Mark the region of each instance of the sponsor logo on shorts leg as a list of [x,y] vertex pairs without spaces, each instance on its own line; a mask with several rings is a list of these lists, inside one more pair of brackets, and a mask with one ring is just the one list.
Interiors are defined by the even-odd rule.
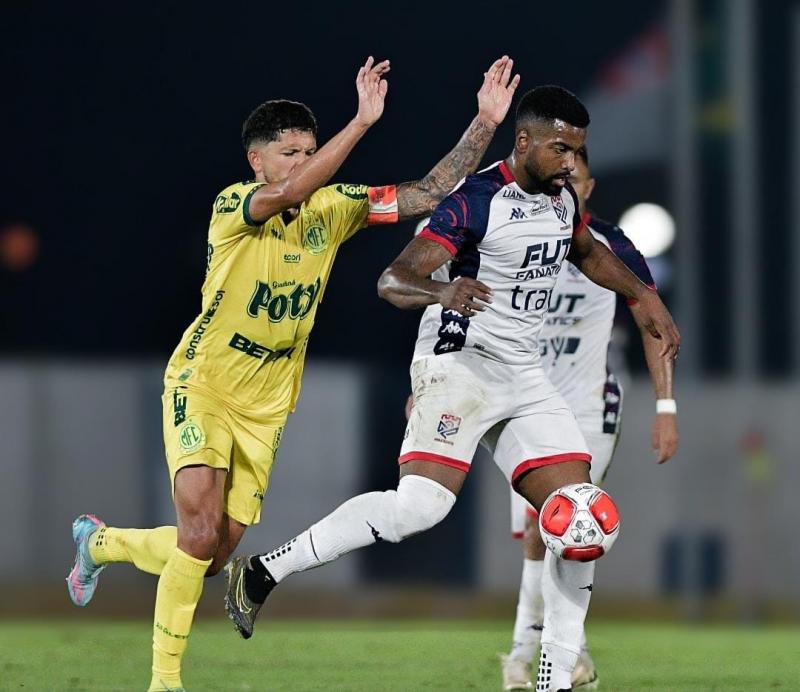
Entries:
[[176,427],[186,420],[187,396],[183,394],[176,388],[173,392],[173,400],[174,426]]
[[184,453],[191,453],[200,449],[205,442],[205,436],[201,427],[195,422],[190,420],[181,427],[178,433],[180,447]]
[[453,436],[459,432],[460,426],[462,419],[456,415],[450,414],[442,414],[437,426],[437,433],[443,439],[435,438],[437,441],[452,445],[453,443],[446,439]]

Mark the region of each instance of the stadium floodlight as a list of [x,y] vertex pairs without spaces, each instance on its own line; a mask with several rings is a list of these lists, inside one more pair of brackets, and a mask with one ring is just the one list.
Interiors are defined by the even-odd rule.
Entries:
[[626,210],[621,216],[618,224],[646,258],[656,257],[664,253],[672,246],[675,236],[675,226],[674,219],[668,211],[659,205],[650,203],[639,203]]

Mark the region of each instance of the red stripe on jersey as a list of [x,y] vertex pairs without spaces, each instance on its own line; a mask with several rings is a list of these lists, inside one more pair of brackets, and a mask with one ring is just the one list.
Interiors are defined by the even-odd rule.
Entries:
[[427,452],[418,451],[414,451],[405,454],[399,457],[398,462],[401,465],[410,461],[426,461],[440,464],[458,469],[465,472],[469,471],[471,465],[466,462],[445,456]]
[[418,237],[427,239],[437,243],[444,247],[453,256],[457,255],[458,249],[447,239],[431,231],[429,227],[425,227],[420,233]]
[[574,461],[582,461],[590,463],[592,458],[590,454],[574,452],[572,453],[566,453],[547,456],[526,460],[520,463],[514,470],[512,474],[512,485],[514,488],[521,475],[530,470],[553,464]]
[[524,532],[512,532],[512,539],[519,540],[523,539],[524,537]]
[[396,185],[387,185],[389,186],[371,187],[368,188],[369,212],[367,218],[367,225],[373,225],[395,223],[399,220],[399,216]]
[[505,184],[510,184],[515,180],[513,175],[506,163],[503,160],[499,165],[499,169],[503,177]]

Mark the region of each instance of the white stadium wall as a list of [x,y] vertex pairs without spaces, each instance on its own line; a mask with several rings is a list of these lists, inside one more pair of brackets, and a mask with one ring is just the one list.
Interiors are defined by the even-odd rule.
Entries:
[[[796,438],[800,419],[800,401],[796,384],[681,383],[678,388],[682,443],[678,458],[657,468],[649,444],[654,405],[648,382],[638,381],[626,385],[622,439],[606,485],[623,512],[622,534],[610,557],[601,559],[597,577],[605,593],[646,597],[658,596],[664,580],[662,566],[665,542],[670,535],[687,544],[710,533],[722,548],[724,593],[796,600],[796,585],[800,579],[800,552],[797,548],[797,500],[800,476]],[[0,454],[2,465],[0,520],[6,529],[0,534],[0,582],[30,578],[33,569],[40,578],[62,577],[73,556],[68,525],[76,514],[90,510],[119,525],[146,526],[173,521],[160,432],[160,366],[150,363],[108,363],[8,361],[0,364]],[[247,551],[277,546],[363,488],[371,415],[368,409],[369,371],[352,364],[312,361],[307,365],[300,405],[289,421],[260,524],[248,533],[241,549]],[[510,592],[517,588],[521,561],[520,544],[510,539],[508,491],[500,472],[483,456],[475,463],[469,483],[478,488],[475,587],[489,591]],[[344,587],[359,583],[359,560],[346,559],[324,569],[312,571],[294,580],[294,586]],[[743,452],[741,440],[747,430],[763,430],[766,453],[755,460]],[[683,570],[693,575],[699,568],[689,560]]]

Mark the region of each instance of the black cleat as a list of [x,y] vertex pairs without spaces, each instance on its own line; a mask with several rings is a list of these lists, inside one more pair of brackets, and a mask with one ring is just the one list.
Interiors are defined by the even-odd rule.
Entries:
[[[253,634],[255,620],[264,601],[260,602],[253,601],[248,594],[247,587],[247,573],[251,570],[248,557],[240,556],[229,561],[225,568],[227,580],[227,589],[224,600],[226,613],[233,622],[236,629],[244,639],[249,639]],[[260,585],[265,599],[277,584],[268,575],[263,586]]]

